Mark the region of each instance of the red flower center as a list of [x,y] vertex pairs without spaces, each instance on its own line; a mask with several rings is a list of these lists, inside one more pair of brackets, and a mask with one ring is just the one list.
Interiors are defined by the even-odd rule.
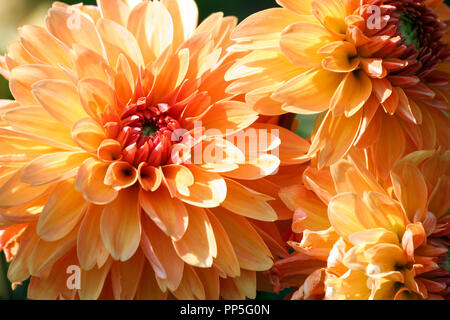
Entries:
[[145,97],[139,99],[134,103],[130,103],[121,117],[122,127],[117,139],[123,147],[123,159],[131,164],[136,166],[145,161],[148,165],[157,166],[167,163],[170,158],[171,150],[172,145],[178,142],[174,137],[173,132],[180,128],[180,123],[169,114],[171,108],[168,104],[162,103],[155,105],[151,104]]

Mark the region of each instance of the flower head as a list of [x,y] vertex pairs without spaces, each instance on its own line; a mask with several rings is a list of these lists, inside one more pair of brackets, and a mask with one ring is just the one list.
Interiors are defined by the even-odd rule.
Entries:
[[269,9],[250,16],[237,27],[231,36],[239,43],[230,49],[237,52],[250,52],[238,61],[226,76],[228,80],[234,80],[228,89],[229,93],[246,93],[246,100],[260,113],[273,115],[289,112],[304,114],[320,113],[309,154],[316,157],[319,168],[336,163],[353,146],[368,149],[375,159],[377,174],[386,178],[392,165],[410,150],[428,149],[448,145],[448,132],[443,132],[439,127],[448,125],[448,120],[441,111],[448,111],[448,60],[450,56],[448,41],[448,8],[439,1],[399,1],[319,0],[315,1],[277,0],[283,8]]
[[288,206],[295,211],[292,227],[294,233],[289,243],[297,251],[289,259],[276,261],[272,276],[280,286],[301,285],[300,289],[292,295],[294,299],[435,299],[448,298],[450,272],[443,267],[448,260],[449,230],[448,200],[444,200],[449,181],[448,167],[449,163],[448,152],[418,151],[409,155],[397,163],[391,171],[389,179],[380,184],[356,156],[338,162],[329,169],[318,170],[311,168],[307,169],[303,176],[304,185],[298,184],[281,190],[280,195]]
[[[98,0],[98,6],[53,4],[46,18],[46,28],[31,25],[20,28],[20,40],[10,43],[7,55],[1,59],[1,72],[9,79],[14,101],[2,101],[1,155],[0,220],[2,227],[0,246],[12,261],[8,274],[11,282],[18,283],[31,276],[29,297],[51,299],[59,297],[88,299],[107,298],[165,298],[169,293],[178,298],[252,298],[256,292],[255,272],[269,269],[272,264],[272,254],[258,231],[271,227],[263,223],[290,216],[277,196],[277,191],[264,192],[264,184],[257,181],[274,172],[282,161],[300,164],[299,149],[305,154],[309,146],[306,141],[292,143],[294,134],[277,126],[256,121],[259,114],[235,96],[225,92],[224,74],[236,55],[226,51],[231,44],[228,36],[237,23],[235,18],[214,14],[197,26],[197,6],[190,0],[136,1]],[[280,138],[269,133],[250,146],[238,144],[239,134],[258,134],[260,129],[267,133],[279,129],[287,148],[277,156],[270,153],[280,145]],[[81,267],[81,286],[75,289],[66,287],[67,267],[73,265]]]

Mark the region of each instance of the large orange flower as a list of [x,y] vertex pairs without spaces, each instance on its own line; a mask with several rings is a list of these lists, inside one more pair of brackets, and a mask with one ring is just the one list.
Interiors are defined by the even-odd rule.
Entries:
[[[442,112],[449,109],[449,63],[448,26],[449,10],[441,1],[341,0],[276,0],[284,8],[273,8],[254,14],[241,23],[231,35],[239,43],[230,49],[237,52],[250,52],[236,63],[227,74],[226,79],[234,81],[227,90],[231,93],[246,93],[246,100],[260,113],[274,115],[289,112],[304,114],[320,113],[309,153],[316,156],[319,167],[328,166],[342,158],[352,146],[368,148],[375,161],[378,174],[387,176],[392,165],[408,151],[433,148],[438,145],[448,146],[448,120]],[[436,13],[441,15],[440,21]]]
[[[256,292],[256,271],[268,270],[272,265],[272,254],[262,239],[277,242],[270,236],[274,227],[264,222],[290,218],[290,212],[277,197],[277,185],[262,179],[276,170],[281,160],[289,164],[306,161],[298,154],[305,154],[310,146],[285,129],[257,121],[258,113],[234,96],[225,92],[224,74],[234,58],[226,50],[231,44],[228,36],[237,23],[235,18],[214,14],[197,27],[197,6],[190,0],[136,1],[98,0],[98,7],[55,3],[46,16],[46,28],[28,25],[20,28],[20,40],[10,43],[7,55],[2,58],[2,73],[8,78],[15,101],[2,101],[1,155],[0,220],[1,226],[0,246],[12,261],[8,274],[10,280],[16,284],[32,276],[28,294],[30,298],[133,299],[165,298],[169,293],[178,298],[189,299],[254,297]],[[81,286],[79,290],[66,287],[67,266],[81,266]],[[256,140],[256,144],[242,145],[234,138],[260,129],[270,132]],[[278,157],[269,153],[280,145],[280,138],[284,141]],[[279,137],[270,134],[279,129]],[[213,158],[200,157],[207,152]]]
[[289,243],[297,252],[290,257],[276,262],[271,276],[278,288],[295,285],[301,288],[293,294],[292,299],[440,299],[449,297],[450,272],[444,268],[446,261],[450,237],[449,194],[450,183],[449,166],[449,152],[419,151],[411,154],[398,162],[391,171],[390,178],[382,183],[378,182],[354,152],[349,160],[341,160],[327,169],[320,170],[309,168],[304,172],[302,183],[281,189],[280,195],[291,209],[295,211],[292,227],[293,233]]

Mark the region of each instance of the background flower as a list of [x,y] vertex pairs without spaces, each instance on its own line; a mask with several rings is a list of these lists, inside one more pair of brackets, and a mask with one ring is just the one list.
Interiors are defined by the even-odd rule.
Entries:
[[292,295],[293,299],[448,299],[449,271],[445,269],[449,242],[448,214],[449,202],[441,197],[448,192],[448,151],[419,151],[410,154],[394,166],[388,180],[378,182],[368,170],[357,154],[353,153],[349,160],[341,160],[329,168],[319,171],[309,167],[299,179],[301,183],[281,189],[280,196],[291,209],[295,211],[292,227],[293,233],[289,242],[296,252],[290,258],[277,261],[272,272],[273,281],[278,288],[301,284],[300,289]]
[[[391,166],[401,157],[412,150],[433,148],[439,145],[448,147],[448,131],[439,129],[448,126],[448,120],[442,112],[448,112],[448,85],[449,75],[446,68],[450,49],[446,40],[448,29],[448,8],[440,2],[380,1],[347,1],[323,0],[311,1],[277,0],[283,8],[273,8],[256,13],[242,22],[232,34],[232,38],[239,43],[232,48],[237,52],[248,52],[247,56],[241,59],[227,74],[227,80],[234,80],[228,89],[230,93],[245,93],[247,101],[260,113],[274,115],[289,112],[304,114],[319,114],[309,155],[316,157],[318,168],[330,165],[342,158],[351,147],[366,148],[374,160],[377,174],[386,177]],[[415,25],[410,21],[422,21]]]

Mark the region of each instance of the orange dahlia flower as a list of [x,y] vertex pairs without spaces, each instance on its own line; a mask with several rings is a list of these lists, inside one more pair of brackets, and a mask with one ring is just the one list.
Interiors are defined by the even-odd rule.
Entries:
[[[28,296],[37,299],[73,298],[88,299],[148,299],[165,298],[169,294],[181,299],[253,298],[256,293],[256,271],[268,270],[272,265],[272,255],[262,238],[271,242],[272,226],[263,222],[290,218],[290,212],[278,198],[276,185],[260,179],[274,172],[282,161],[291,164],[305,161],[299,154],[306,153],[310,145],[289,131],[270,124],[256,122],[259,114],[235,96],[225,92],[224,74],[234,58],[226,49],[232,44],[228,36],[237,23],[235,18],[214,14],[197,26],[197,8],[193,0],[136,1],[98,0],[98,6],[53,4],[45,20],[46,28],[29,25],[20,28],[20,40],[10,43],[7,55],[1,59],[2,74],[9,79],[14,101],[1,101],[0,156],[0,247],[12,261],[7,276],[16,285],[31,276]],[[67,286],[67,269],[78,265],[81,269],[80,286],[75,288]],[[256,145],[239,144],[235,138],[250,131],[260,133],[259,129],[269,133],[251,141]],[[283,142],[278,156],[270,153],[280,145],[280,138]],[[197,150],[203,156],[207,151],[214,158],[197,157]],[[273,130],[279,130],[279,136],[272,135]]]
[[292,299],[449,299],[450,272],[443,267],[448,260],[447,252],[450,241],[450,218],[449,211],[450,163],[449,152],[417,151],[399,161],[390,172],[390,178],[383,183],[379,183],[354,153],[348,160],[340,160],[329,169],[320,170],[309,168],[304,173],[302,183],[281,189],[280,195],[287,205],[295,212],[292,227],[293,233],[288,242],[296,252],[290,258],[277,261],[272,271],[272,277],[278,288],[296,285],[301,287],[293,294]]
[[368,149],[375,160],[377,173],[386,178],[393,164],[410,150],[432,149],[438,145],[447,146],[449,141],[448,120],[441,111],[447,112],[449,107],[449,66],[450,48],[448,44],[449,9],[441,1],[373,0],[276,0],[284,8],[275,8],[256,13],[241,23],[232,34],[232,38],[238,42],[231,50],[237,52],[248,52],[246,56],[238,60],[226,75],[226,79],[234,81],[227,90],[231,93],[246,93],[246,101],[262,114],[273,115],[289,112],[300,114],[319,114],[309,154],[317,158],[319,168],[330,165],[342,158],[352,146]]

